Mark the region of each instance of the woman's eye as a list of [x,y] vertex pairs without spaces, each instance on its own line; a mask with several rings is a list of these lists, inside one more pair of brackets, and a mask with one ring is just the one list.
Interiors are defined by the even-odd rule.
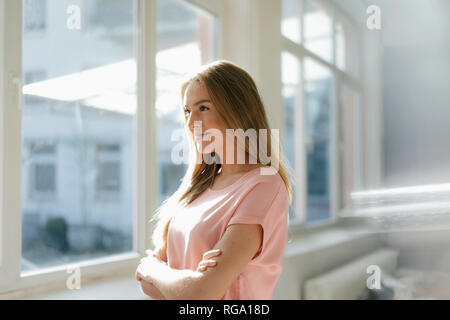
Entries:
[[190,111],[188,109],[184,109],[185,114],[188,114]]
[[201,111],[203,107],[204,108],[207,110],[209,110],[209,108],[205,106],[201,106],[200,109]]

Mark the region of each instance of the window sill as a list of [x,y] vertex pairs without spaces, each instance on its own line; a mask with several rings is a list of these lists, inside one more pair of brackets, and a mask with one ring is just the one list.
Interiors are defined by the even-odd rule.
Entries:
[[[96,291],[97,284],[101,284],[100,288],[107,287],[109,282],[114,279],[111,285],[118,281],[122,285],[129,283],[124,287],[129,289],[132,282],[138,290],[137,294],[141,293],[134,278],[134,273],[141,257],[137,252],[131,252],[108,257],[101,258],[68,265],[63,265],[35,271],[24,272],[18,281],[7,287],[0,287],[0,299],[35,299],[40,297],[57,295],[69,299],[73,295],[74,299],[84,299],[83,296],[89,297],[102,296],[106,299],[113,299],[114,295],[123,294],[121,286],[116,286],[118,289],[117,293],[111,288],[106,291]],[[81,289],[77,290],[73,290],[67,289],[67,281],[71,274],[68,270],[78,266],[80,269],[80,275]],[[126,299],[126,297],[121,297],[118,299]],[[85,286],[88,290],[82,290]]]
[[134,273],[122,275],[89,282],[86,284],[81,283],[81,288],[72,290],[66,289],[62,289],[46,292],[21,296],[19,299],[34,300],[140,300],[151,299],[141,291],[139,283],[135,279]]

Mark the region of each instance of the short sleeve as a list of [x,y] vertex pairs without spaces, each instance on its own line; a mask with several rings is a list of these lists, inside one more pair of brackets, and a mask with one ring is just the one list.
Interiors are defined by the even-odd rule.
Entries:
[[[262,181],[252,188],[242,199],[238,204],[234,213],[229,221],[227,226],[234,224],[260,224],[263,229],[263,241],[260,248],[252,259],[255,259],[261,253],[268,239],[275,230],[274,229],[283,221],[287,214],[288,208],[287,197],[283,181]],[[283,227],[278,231],[283,232]]]

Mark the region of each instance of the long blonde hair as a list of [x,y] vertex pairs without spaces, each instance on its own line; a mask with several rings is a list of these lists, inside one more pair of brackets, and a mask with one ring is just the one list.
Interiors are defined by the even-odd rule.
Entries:
[[[278,143],[279,152],[273,152],[272,145],[272,136],[263,103],[252,77],[243,69],[228,61],[220,60],[203,67],[200,71],[186,80],[181,86],[181,101],[183,101],[185,92],[188,86],[195,81],[199,82],[206,88],[212,103],[218,111],[227,129],[255,129],[259,142],[260,129],[267,129],[266,141],[268,156],[272,160],[274,156],[279,156],[278,163],[278,172],[284,182],[290,205],[292,201],[292,193],[290,180],[294,179],[291,168],[286,159],[280,143]],[[214,179],[222,164],[215,161],[211,164],[197,160],[204,156],[196,148],[193,136],[187,126],[187,118],[185,114],[185,127],[190,146],[190,156],[189,165],[185,175],[182,179],[179,187],[172,196],[165,200],[155,213],[152,220],[158,220],[152,236],[152,241],[156,248],[166,248],[169,223],[178,207],[183,207],[191,203],[209,187],[213,184]],[[272,165],[273,160],[266,163],[262,163],[258,153],[255,157],[258,164]],[[250,145],[245,138],[245,153],[249,154]],[[184,107],[182,102],[181,107],[184,115]],[[214,152],[209,155],[215,157]]]

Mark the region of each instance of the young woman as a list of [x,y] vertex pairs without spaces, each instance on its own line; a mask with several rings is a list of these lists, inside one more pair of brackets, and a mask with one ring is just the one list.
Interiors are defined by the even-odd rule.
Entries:
[[[274,289],[282,270],[282,258],[286,242],[288,218],[288,208],[291,201],[291,187],[283,154],[277,141],[273,141],[263,104],[253,79],[246,71],[228,61],[217,61],[205,67],[181,86],[182,106],[191,149],[189,167],[178,190],[157,211],[158,222],[153,237],[156,251],[147,250],[147,257],[143,258],[136,272],[136,279],[141,282],[142,291],[154,299],[271,299]],[[240,129],[244,132],[255,132],[253,138],[240,139],[238,135],[227,134],[227,129]],[[245,154],[245,162],[239,157]]]

